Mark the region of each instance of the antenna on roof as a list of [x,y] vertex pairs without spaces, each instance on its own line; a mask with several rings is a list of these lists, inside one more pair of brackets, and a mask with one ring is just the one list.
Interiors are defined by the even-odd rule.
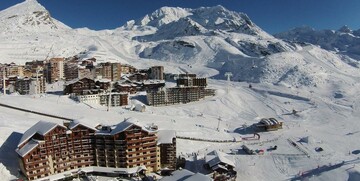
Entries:
[[227,93],[229,93],[230,81],[230,77],[234,75],[230,72],[226,72],[225,75],[227,78],[227,89],[226,87]]

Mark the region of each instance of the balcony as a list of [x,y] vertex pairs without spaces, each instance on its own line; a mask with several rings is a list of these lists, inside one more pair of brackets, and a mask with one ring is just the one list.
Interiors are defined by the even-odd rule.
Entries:
[[48,163],[48,160],[46,159],[40,159],[42,160],[32,161],[27,162],[27,164],[34,165],[34,164],[43,163]]

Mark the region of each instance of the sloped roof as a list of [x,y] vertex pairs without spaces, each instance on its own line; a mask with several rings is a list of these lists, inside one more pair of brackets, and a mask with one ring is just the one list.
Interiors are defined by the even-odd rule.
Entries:
[[215,150],[207,154],[205,158],[205,162],[209,164],[210,167],[214,167],[213,166],[218,164],[220,163],[224,163],[228,165],[230,165],[234,167],[235,167],[235,166],[234,162],[229,159],[225,157],[226,155],[225,153]]
[[183,181],[210,181],[214,180],[210,178],[210,177],[200,173],[197,173],[193,175],[188,178],[187,178]]
[[23,157],[28,153],[39,145],[39,143],[38,142],[34,140],[31,140],[20,149],[17,149],[16,152],[22,157]]
[[75,121],[71,121],[69,127],[70,131],[71,130],[80,125],[81,125],[90,129],[95,130],[95,128],[94,127],[83,123],[84,122],[81,123],[77,120],[73,120]]
[[43,121],[39,121],[29,129],[26,131],[24,133],[19,142],[18,147],[22,144],[26,142],[28,140],[34,135],[37,133],[41,135],[44,135],[53,129],[57,126],[61,126],[55,123]]
[[129,128],[134,124],[132,123],[127,121],[123,121],[116,125],[115,130],[114,128],[111,132],[111,134],[116,134],[120,132],[122,132]]
[[183,169],[179,170],[173,171],[171,176],[163,177],[163,178],[159,180],[161,181],[183,181],[193,175],[194,173],[190,171],[185,169]]
[[176,138],[176,132],[173,130],[159,130],[157,134],[158,136],[158,140],[157,144],[172,144],[173,138]]
[[261,122],[262,124],[270,126],[271,125],[276,125],[280,123],[274,118],[272,118],[266,119],[268,118],[264,118],[260,120],[260,124]]
[[76,78],[72,80],[68,81],[65,82],[64,85],[67,86],[75,83],[79,81],[81,81],[85,79],[88,79],[94,81],[94,79],[86,77],[82,77],[84,78],[79,79],[81,78]]
[[179,170],[173,171],[171,176],[163,177],[160,181],[195,181],[210,181],[214,180],[204,174],[198,173],[194,174],[194,173],[186,169],[183,169]]

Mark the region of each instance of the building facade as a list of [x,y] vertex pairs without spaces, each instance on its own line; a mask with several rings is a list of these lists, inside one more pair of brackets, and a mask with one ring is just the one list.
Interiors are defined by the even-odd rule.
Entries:
[[95,166],[109,167],[130,168],[145,165],[149,172],[157,171],[160,167],[160,154],[156,144],[157,141],[156,130],[146,129],[140,126],[129,122],[125,121],[113,126],[102,126],[99,131],[96,135],[95,143],[96,155],[96,159]]
[[124,92],[119,92],[121,93],[111,93],[111,95],[110,97],[109,93],[105,93],[99,94],[99,104],[102,105],[108,106],[109,102],[109,98],[111,97],[111,106],[114,107],[119,106],[123,106],[128,105],[128,93]]
[[47,79],[48,83],[53,83],[60,80],[64,80],[65,79],[64,62],[64,58],[51,58],[46,64],[46,72],[45,72]]
[[122,71],[121,64],[119,63],[113,63],[108,62],[104,63],[100,63],[97,68],[96,73],[97,76],[101,76],[102,78],[111,80],[112,81],[117,81],[121,79],[121,69]]
[[96,85],[94,80],[87,78],[83,78],[81,79],[76,79],[65,83],[64,93],[65,95],[68,94],[83,95],[88,93],[86,92],[90,92],[94,91],[98,92]]
[[85,125],[78,122],[66,122],[62,125],[50,122],[40,121],[33,126],[24,133],[20,141],[16,150],[21,171],[28,180],[33,180],[69,171],[76,171],[80,168],[95,166],[98,167],[126,168],[128,169],[140,167],[146,167],[147,172],[151,172],[158,171],[161,167],[161,156],[160,147],[157,145],[158,139],[156,126],[141,126],[135,123],[130,118],[113,126],[98,126],[94,128]]
[[210,96],[214,94],[215,94],[215,90],[210,89],[206,89],[202,87],[171,87],[173,88],[161,89],[157,91],[148,91],[147,94],[147,99],[148,105],[158,106],[165,105],[170,105],[174,104],[187,103],[201,100],[202,99],[206,97],[204,96]]
[[94,164],[94,153],[93,142],[95,130],[78,123],[69,123],[67,126],[59,125],[55,123],[40,121],[25,132],[20,141],[16,150],[18,154],[19,158],[20,169],[25,176],[30,180],[41,178],[73,169],[90,166]]
[[158,141],[158,145],[160,149],[160,156],[161,154],[160,163],[162,168],[166,167],[167,168],[175,170],[176,168],[176,158],[177,160],[176,153],[176,134],[174,130],[159,130],[158,133],[159,140]]
[[164,67],[162,66],[154,66],[150,68],[150,77],[151,79],[164,80]]

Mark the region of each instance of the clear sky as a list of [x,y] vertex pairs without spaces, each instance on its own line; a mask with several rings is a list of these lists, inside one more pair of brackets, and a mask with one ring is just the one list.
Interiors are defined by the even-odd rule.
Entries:
[[[45,8],[49,10],[52,16],[73,28],[86,27],[97,30],[102,29],[113,29],[123,25],[126,21],[140,18],[163,6],[168,6],[192,8],[197,8],[203,6],[214,6],[219,4],[230,10],[246,13],[251,19],[256,24],[269,33],[275,33],[285,31],[295,27],[307,25],[319,29],[337,29],[344,25],[348,25],[352,29],[360,29],[360,0],[38,0]],[[0,10],[2,10],[24,0],[0,0]]]

